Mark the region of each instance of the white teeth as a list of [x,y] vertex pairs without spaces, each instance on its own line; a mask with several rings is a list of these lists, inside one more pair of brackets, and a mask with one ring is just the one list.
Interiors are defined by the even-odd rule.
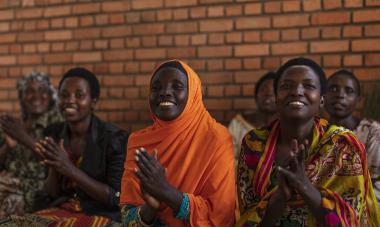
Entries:
[[76,109],[74,108],[65,108],[64,111],[67,112],[71,113],[76,111]]
[[305,104],[301,102],[297,101],[292,101],[294,102],[290,102],[289,105],[292,106],[304,106]]
[[173,106],[174,104],[175,103],[167,102],[162,102],[158,104],[161,106]]

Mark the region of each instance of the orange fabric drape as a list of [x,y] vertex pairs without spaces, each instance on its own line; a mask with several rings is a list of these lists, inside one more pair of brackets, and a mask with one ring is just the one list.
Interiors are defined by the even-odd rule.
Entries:
[[[168,182],[180,191],[189,194],[190,204],[190,226],[232,226],[234,222],[235,194],[234,159],[232,140],[226,128],[215,121],[206,110],[202,101],[201,81],[195,72],[186,64],[177,60],[173,60],[179,62],[187,72],[188,84],[188,99],[184,110],[179,117],[171,121],[163,121],[151,114],[154,122],[152,125],[131,135],[128,142],[127,155],[125,162],[125,168],[122,180],[121,199],[120,204],[139,205],[145,204],[141,195],[138,179],[134,172],[136,165],[134,157],[136,148],[145,147],[151,155],[153,149],[157,147],[159,163],[166,169],[166,175]],[[184,222],[174,218],[173,211],[168,207],[164,207],[159,214],[159,220],[170,226],[187,226]]]

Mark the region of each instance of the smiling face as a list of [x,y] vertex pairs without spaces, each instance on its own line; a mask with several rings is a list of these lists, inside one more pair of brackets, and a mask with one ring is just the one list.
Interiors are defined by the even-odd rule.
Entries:
[[168,121],[173,120],[179,116],[183,111],[186,105],[188,96],[188,80],[186,75],[176,68],[167,67],[161,69],[155,73],[152,79],[150,87],[150,94],[149,101],[151,112],[161,120]]
[[45,113],[49,108],[49,104],[51,100],[51,96],[49,93],[49,87],[44,83],[36,81],[30,81],[27,86],[26,90],[24,92],[21,100],[27,114],[33,116],[37,117]]
[[59,108],[62,114],[66,121],[70,123],[79,122],[91,116],[96,104],[96,99],[91,98],[91,92],[89,84],[85,79],[77,77],[69,77],[63,81],[59,91]]
[[349,116],[354,112],[356,104],[359,100],[358,87],[357,83],[351,78],[343,74],[338,74],[333,77],[329,79],[327,87],[328,87],[325,106],[327,112],[332,116],[336,118],[345,118]]
[[277,108],[281,118],[299,120],[309,120],[318,114],[321,101],[321,84],[318,76],[310,67],[304,66],[293,66],[286,70],[278,81],[277,88],[277,95],[276,99],[277,103]]
[[275,113],[276,111],[275,97],[273,85],[274,80],[273,79],[269,79],[264,81],[259,88],[258,92],[257,93],[256,100],[258,108],[259,109],[265,113]]

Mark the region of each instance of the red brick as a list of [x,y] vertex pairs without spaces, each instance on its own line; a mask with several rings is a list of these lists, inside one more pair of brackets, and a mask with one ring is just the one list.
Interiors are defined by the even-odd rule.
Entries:
[[50,47],[49,43],[38,43],[37,48],[38,52],[43,53],[48,52],[50,51]]
[[192,59],[187,61],[190,66],[195,70],[198,71],[198,70],[201,71],[205,70],[206,66],[206,61],[202,59]]
[[355,11],[353,14],[353,21],[356,22],[369,22],[380,21],[380,9],[375,9],[373,10],[367,10]]
[[376,51],[380,51],[380,47],[379,42],[380,44],[380,39],[365,39],[361,40],[353,40],[352,43],[352,51],[356,52],[357,51],[369,51],[371,52]]
[[320,32],[318,28],[305,28],[301,30],[303,31],[302,32],[301,35],[302,39],[308,40],[311,39],[315,39],[319,38],[319,34]]
[[229,43],[241,43],[242,41],[242,33],[238,32],[230,32],[226,34],[226,42]]
[[[260,77],[260,76],[264,74],[266,72],[256,70],[254,71],[246,71],[235,73],[235,80],[233,80],[237,83],[252,83],[257,81]],[[253,94],[252,92],[251,94]]]
[[341,8],[342,6],[342,1],[335,1],[323,0],[323,8],[327,10],[336,9]]
[[307,53],[308,46],[306,42],[292,42],[290,43],[282,43],[272,44],[272,54],[279,55],[291,55]]
[[173,10],[173,16],[174,20],[178,21],[179,20],[187,20],[189,17],[189,10],[187,9],[175,9],[177,10]]
[[210,71],[218,71],[223,69],[224,67],[223,60],[221,59],[215,59],[211,60],[208,60],[207,63],[207,69]]
[[58,42],[52,44],[52,51],[55,52],[64,51],[65,47],[65,44],[62,42],[60,42],[56,43]]
[[143,11],[145,12],[141,12],[141,22],[154,22],[156,19],[156,12],[154,11]]
[[176,35],[174,39],[175,45],[176,46],[189,46],[190,44],[190,36],[188,35]]
[[157,20],[159,21],[172,20],[173,16],[173,11],[171,10],[162,9],[164,10],[160,10],[160,11],[157,15]]
[[113,1],[111,2],[103,2],[101,6],[103,12],[120,12],[129,11],[130,9],[130,2],[128,1],[119,1],[117,2]]
[[320,13],[316,13],[312,15],[311,21],[313,25],[321,25],[338,24],[342,24],[349,23],[350,21],[350,12],[322,12]]
[[108,41],[106,40],[96,40],[95,39],[94,44],[95,49],[107,49],[108,47]]
[[141,21],[141,17],[139,16],[141,16],[139,12],[130,12],[126,14],[126,22],[129,23],[139,23]]
[[226,59],[225,62],[225,69],[230,70],[238,70],[242,69],[242,61],[239,59]]
[[263,68],[268,69],[274,71],[281,65],[281,61],[279,57],[268,57],[270,58],[265,58],[263,62]]
[[231,31],[233,28],[233,21],[231,20],[208,20],[206,21],[201,21],[200,24],[200,31],[203,32],[207,32],[224,31]]
[[243,38],[244,42],[259,42],[260,40],[260,33],[256,31],[250,31],[248,32],[244,32]]
[[78,18],[74,17],[68,17],[70,18],[66,18],[64,22],[65,26],[65,27],[70,28],[74,28],[78,27],[79,23],[79,22]]
[[260,3],[253,3],[249,4],[246,4],[244,8],[244,14],[247,15],[252,15],[261,14],[262,12],[262,4]]
[[263,31],[262,34],[262,41],[266,42],[277,41],[280,39],[280,35],[279,31],[271,30],[267,31]]
[[233,5],[231,6],[226,6],[226,16],[238,16],[242,15],[242,6],[240,5]]
[[123,100],[113,99],[114,100],[109,100],[102,102],[98,103],[99,109],[106,110],[113,110],[128,109],[132,106],[131,105],[130,101],[122,99]]
[[199,0],[200,4],[213,4],[217,3],[215,4],[226,3],[231,3],[235,0]]
[[318,41],[314,42],[311,42],[310,47],[310,52],[313,53],[320,53],[339,52],[348,51],[349,49],[349,41]]
[[155,47],[157,44],[157,40],[156,36],[145,36],[147,37],[142,37],[142,46],[147,47]]
[[139,89],[134,87],[128,87],[124,89],[125,97],[130,98],[138,98],[139,96]]
[[380,6],[380,2],[377,0],[366,0],[366,6]]
[[14,17],[14,11],[12,10],[1,10],[0,13],[0,21],[5,20],[12,20]]
[[264,12],[267,13],[277,13],[281,12],[281,3],[283,2],[279,1],[277,2],[265,2],[264,5]]
[[303,0],[302,3],[303,3],[303,7],[304,11],[316,11],[321,9],[321,1],[319,0]]
[[126,46],[129,47],[140,47],[141,43],[141,42],[140,38],[136,37],[127,37],[126,40]]
[[197,34],[192,36],[191,37],[191,44],[194,45],[202,45],[206,44],[207,40],[207,36],[204,34]]
[[150,77],[150,75],[146,75],[144,76],[137,76],[135,79],[135,85],[141,86],[139,85],[141,85],[145,86],[149,84],[150,80],[151,75]]
[[225,88],[225,95],[229,97],[234,96],[240,96],[241,92],[241,89],[239,85],[226,85]]
[[234,99],[233,104],[233,108],[238,109],[255,109],[256,107],[256,103],[254,99],[252,98],[245,99],[241,98],[237,99]]
[[216,47],[199,47],[198,50],[198,56],[201,57],[227,57],[232,56],[232,47],[226,46],[218,46]]
[[144,35],[159,34],[164,33],[164,24],[142,24],[144,25],[139,25],[133,26],[133,33],[137,35]]
[[71,11],[71,10],[70,6],[58,6],[54,7],[49,7],[44,9],[44,17],[54,17],[65,16],[70,15]]
[[292,0],[290,1],[283,1],[282,4],[282,8],[284,12],[299,12],[301,9],[301,1],[299,0]]
[[44,37],[44,33],[42,32],[28,32],[24,33],[18,33],[17,36],[18,34],[17,38],[18,42],[26,42],[39,41],[43,41]]
[[208,110],[228,110],[232,108],[232,102],[231,100],[223,99],[205,99],[204,102],[205,105]]
[[51,64],[59,64],[68,63],[72,63],[72,59],[73,55],[70,53],[60,53],[58,54],[48,54],[44,55],[44,63]]
[[153,9],[158,8],[162,8],[163,6],[163,0],[132,0],[132,9],[136,10]]
[[365,68],[361,69],[354,69],[354,73],[361,81],[365,80],[364,81],[378,80],[379,78],[380,72],[380,68]]
[[193,18],[202,18],[206,17],[206,7],[199,7],[195,8],[192,8],[190,12],[190,17]]
[[72,32],[67,30],[60,30],[56,31],[46,31],[45,34],[45,40],[51,41],[62,40],[68,40],[72,39]]
[[259,58],[244,58],[243,62],[244,68],[245,69],[259,69],[261,66],[261,59]]
[[153,48],[149,49],[140,49],[136,50],[136,51],[135,55],[136,59],[159,59],[161,60],[166,59],[166,53],[165,49],[159,48]]
[[218,33],[211,33],[213,34],[209,34],[208,39],[208,44],[213,45],[220,45],[224,44],[224,34]]
[[196,57],[196,48],[192,47],[180,47],[178,48],[168,48],[167,51],[167,57],[170,59],[175,59],[188,58],[192,58]]
[[362,27],[360,26],[345,26],[343,29],[343,37],[361,37],[362,35]]
[[222,97],[224,93],[224,87],[219,85],[220,86],[207,86],[207,95],[210,97]]
[[50,27],[53,28],[63,28],[64,26],[64,19],[60,18],[56,18],[58,19],[52,19],[50,23]]
[[37,45],[35,44],[27,44],[23,45],[23,52],[26,53],[36,53],[37,49]]
[[298,29],[288,29],[286,30],[282,30],[281,35],[281,40],[288,41],[299,40],[300,38],[300,34]]
[[265,28],[269,28],[270,26],[270,18],[268,17],[246,17],[244,18],[240,18],[236,19],[235,25],[237,29],[250,29]]
[[0,56],[0,65],[6,66],[11,65],[17,64],[16,63],[16,57],[14,56]]
[[12,43],[16,41],[16,34],[12,34],[6,33],[8,34],[0,34],[0,43]]
[[380,35],[380,25],[368,25],[366,26],[365,27],[365,36],[368,37],[379,37]]
[[364,65],[363,64],[363,59],[362,55],[347,55],[343,57],[343,65],[347,67],[358,66]]
[[299,15],[294,15],[278,16],[274,16],[273,19],[273,26],[276,27],[289,27],[304,26],[308,26],[309,24],[309,15],[301,14]]
[[78,53],[74,53],[73,58],[73,62],[76,63],[93,62],[100,62],[101,60],[101,52],[76,52]]
[[363,6],[363,0],[344,0],[344,5],[346,8],[350,8],[361,7]]
[[124,69],[127,74],[130,73],[135,73],[139,71],[139,63],[137,62],[133,62],[129,61],[125,63],[125,69]]
[[171,36],[160,36],[158,41],[158,45],[161,46],[172,46],[173,44],[173,37]]
[[106,61],[116,61],[129,60],[133,59],[133,50],[106,50],[108,51],[103,51],[103,59]]
[[269,45],[267,44],[259,44],[255,45],[253,44],[251,45],[241,45],[235,46],[235,48],[234,55],[239,57],[252,56],[264,56],[269,55]]
[[38,55],[19,55],[17,58],[17,63],[21,65],[26,65],[37,64],[41,64],[42,62],[42,56]]
[[379,66],[380,64],[380,54],[376,53],[377,54],[366,54],[365,57],[365,65],[368,66]]
[[322,38],[325,39],[339,38],[338,39],[341,37],[341,27],[325,27],[327,28],[322,28]]
[[13,102],[0,102],[0,111],[4,112],[8,112],[12,110],[13,110]]
[[47,20],[39,20],[36,25],[37,29],[44,30],[49,28],[49,21]]
[[196,6],[197,4],[197,0],[185,0],[177,1],[169,0],[165,0],[165,6],[168,7],[175,7],[192,6]]
[[41,18],[43,15],[43,9],[41,8],[27,8],[23,9],[20,9],[16,11],[16,18],[21,19]]
[[207,72],[203,73],[199,75],[203,84],[207,85],[208,84],[222,84],[231,83],[233,82],[233,78],[232,74],[228,72],[221,71],[219,72],[211,72],[213,73]]
[[95,21],[93,16],[83,16],[79,18],[79,23],[81,27],[85,27],[92,26],[95,24]]
[[109,17],[109,23],[112,24],[121,24],[125,23],[125,17],[124,13],[113,13],[115,14],[110,14]]
[[198,28],[197,22],[178,22],[176,23],[171,23],[166,25],[166,32],[171,33],[190,33],[197,32]]
[[[154,69],[155,69],[157,65],[155,61],[142,61],[144,62],[140,62],[140,72],[145,72],[149,74],[150,76],[153,70]],[[158,62],[160,62],[163,60],[158,60]],[[148,91],[147,96],[149,93]],[[144,95],[143,97],[145,97]]]
[[113,75],[111,76],[106,76],[106,77],[103,84],[106,86],[118,86],[118,87],[122,86],[126,86],[133,85],[134,79],[133,81],[133,77],[129,76],[119,76]]
[[72,13],[75,14],[85,14],[96,13],[100,12],[101,8],[101,7],[100,3],[86,3],[84,4],[74,4],[72,7]]
[[99,37],[100,37],[101,32],[99,28],[87,28],[83,29],[80,29],[74,30],[74,39],[91,39],[95,39]]
[[9,50],[11,54],[16,54],[16,53],[18,54],[22,52],[22,45],[20,44],[14,44],[10,46]]
[[327,55],[323,56],[323,66],[326,67],[341,67],[341,62],[342,60],[340,55]]
[[211,18],[214,17],[220,17],[224,16],[224,7],[222,6],[217,6],[213,7],[208,7],[207,10],[207,16]]
[[127,26],[123,25],[125,26],[110,27],[102,28],[101,34],[102,32],[102,37],[124,37],[128,35],[132,34],[132,28],[129,26]]

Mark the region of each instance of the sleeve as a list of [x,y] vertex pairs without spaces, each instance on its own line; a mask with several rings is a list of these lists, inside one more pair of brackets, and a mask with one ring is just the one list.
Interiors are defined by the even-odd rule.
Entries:
[[107,166],[106,175],[107,183],[110,187],[109,199],[111,206],[118,206],[119,204],[121,181],[124,169],[124,163],[126,151],[126,144],[128,139],[128,135],[124,130],[119,130],[118,132],[113,134],[108,148],[107,155]]
[[192,226],[200,226],[204,227],[209,226],[231,226],[234,224],[235,200],[235,182],[234,163],[232,151],[232,142],[229,136],[220,147],[216,157],[211,160],[214,164],[208,179],[203,191],[200,195],[188,194],[190,205],[190,214],[189,221]]
[[240,128],[236,119],[232,119],[228,127],[228,130],[232,137],[233,146],[234,148],[235,160],[237,160],[239,155],[238,155],[240,151],[240,141],[241,143],[239,136],[240,132]]
[[140,206],[126,205],[124,205],[121,210],[121,214],[122,226],[127,227],[147,227],[151,226],[158,227],[163,227],[166,225],[161,224],[157,218],[152,224],[148,225],[143,222],[142,222],[141,218],[139,214],[140,210]]
[[323,224],[329,226],[380,226],[378,209],[372,186],[367,167],[365,158],[364,151],[354,144],[347,142],[347,138],[337,138],[331,151],[331,155],[327,155],[323,162],[325,169],[330,171],[329,175],[323,177],[319,186],[321,192],[323,213],[324,217]]

